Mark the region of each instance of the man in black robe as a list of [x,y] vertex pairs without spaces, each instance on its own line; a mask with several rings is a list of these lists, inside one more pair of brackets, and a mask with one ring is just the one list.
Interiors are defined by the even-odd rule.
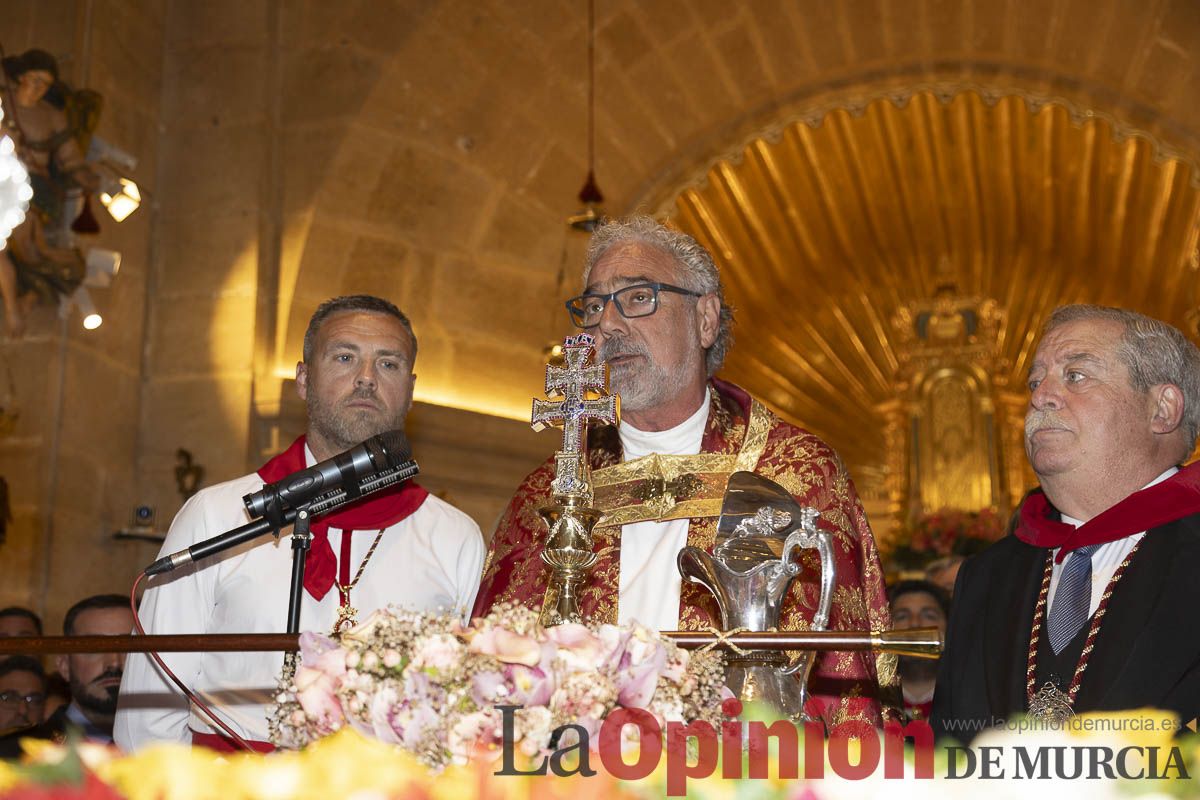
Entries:
[[1200,713],[1200,618],[1192,612],[1200,603],[1200,464],[1179,468],[1190,456],[1200,430],[1200,351],[1176,328],[1132,312],[1096,306],[1068,306],[1057,309],[1047,323],[1029,373],[1030,400],[1026,416],[1026,451],[1041,486],[1024,500],[1015,532],[965,564],[959,575],[932,711],[935,731],[964,741],[1014,715],[1028,713],[1050,725],[1060,725],[1074,713],[1152,707],[1175,712],[1184,724]]

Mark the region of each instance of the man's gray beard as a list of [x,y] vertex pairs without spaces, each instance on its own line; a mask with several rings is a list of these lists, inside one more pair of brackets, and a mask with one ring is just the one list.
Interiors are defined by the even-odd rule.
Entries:
[[665,370],[656,364],[649,362],[647,367],[637,371],[629,369],[611,372],[610,391],[620,396],[621,407],[623,411],[640,411],[653,408],[661,404],[664,400],[665,389],[670,386],[670,378]]
[[898,673],[902,682],[907,681],[912,682],[936,679],[939,663],[937,659],[928,659],[905,656],[899,656],[898,661]]
[[[403,415],[391,421],[381,420],[372,413],[365,410],[336,409],[324,405],[314,393],[308,393],[307,404],[309,426],[340,452],[346,450],[371,437],[390,430],[403,428]],[[353,396],[365,399],[377,399],[373,393],[356,392]]]
[[621,410],[638,412],[655,408],[668,402],[672,397],[672,393],[687,382],[690,369],[686,362],[680,364],[675,374],[653,360],[647,348],[642,343],[628,342],[619,338],[606,340],[599,350],[597,358],[603,362],[620,355],[639,355],[644,357],[644,365],[639,368],[628,366],[622,369],[614,369],[610,366],[610,392],[619,395]]

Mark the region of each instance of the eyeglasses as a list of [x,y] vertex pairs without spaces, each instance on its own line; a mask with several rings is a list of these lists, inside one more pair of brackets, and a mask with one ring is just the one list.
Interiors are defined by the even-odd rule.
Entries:
[[565,304],[573,322],[577,327],[585,329],[598,325],[609,301],[613,302],[621,316],[627,318],[637,318],[649,316],[656,312],[658,305],[658,292],[663,291],[672,292],[696,298],[703,297],[702,293],[663,283],[654,282],[631,285],[607,294],[588,293],[568,300]]
[[4,691],[0,693],[0,706],[14,708],[20,705],[31,706],[44,704],[46,698],[46,694],[36,692],[28,694],[23,694],[16,691]]

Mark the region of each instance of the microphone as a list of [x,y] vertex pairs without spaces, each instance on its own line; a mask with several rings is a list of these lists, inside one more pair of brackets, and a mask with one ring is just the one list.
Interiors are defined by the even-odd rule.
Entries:
[[295,521],[299,508],[306,507],[311,518],[326,513],[358,498],[410,479],[418,474],[420,468],[411,458],[411,449],[402,431],[394,430],[377,435],[336,456],[266,486],[261,490],[244,496],[243,500],[251,515],[259,518],[239,527],[158,559],[145,570],[147,576],[164,573],[272,532],[277,536],[281,528]]
[[347,501],[356,499],[361,493],[359,488],[362,481],[380,472],[400,465],[411,459],[411,449],[402,430],[392,430],[374,436],[344,452],[308,468],[299,471],[256,492],[245,495],[243,500],[251,516],[272,518],[282,511],[281,506],[298,509],[314,498],[339,489],[345,492]]

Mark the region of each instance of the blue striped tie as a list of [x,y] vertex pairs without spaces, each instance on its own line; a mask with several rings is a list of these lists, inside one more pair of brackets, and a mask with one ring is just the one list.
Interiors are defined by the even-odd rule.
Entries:
[[1049,615],[1047,631],[1051,648],[1057,656],[1075,636],[1083,624],[1090,616],[1091,582],[1092,573],[1091,554],[1102,545],[1096,544],[1081,547],[1071,552],[1057,585],[1054,601]]

